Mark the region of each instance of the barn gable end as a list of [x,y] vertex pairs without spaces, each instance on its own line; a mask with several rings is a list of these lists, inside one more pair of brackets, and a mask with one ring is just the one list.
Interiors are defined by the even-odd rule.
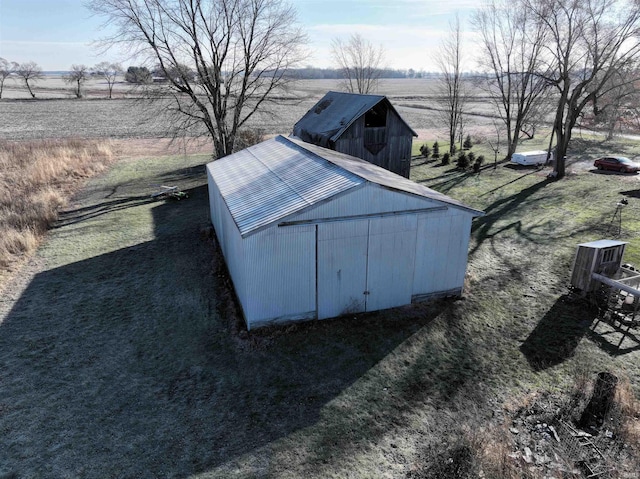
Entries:
[[344,153],[364,160],[405,177],[409,178],[412,140],[417,135],[401,117],[386,97],[378,95],[365,95],[336,92],[329,92],[294,125],[293,136],[310,143]]

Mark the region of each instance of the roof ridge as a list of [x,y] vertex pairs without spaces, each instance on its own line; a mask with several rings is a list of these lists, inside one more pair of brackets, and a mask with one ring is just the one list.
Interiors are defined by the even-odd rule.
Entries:
[[[356,176],[364,181],[369,182],[366,178],[359,174],[351,171],[325,157],[324,157],[301,144],[299,144],[291,139],[282,135],[277,135],[275,138],[277,142],[280,137],[285,140],[288,145],[308,156],[312,157],[316,160],[320,160],[322,163],[330,165],[345,173]],[[299,141],[312,148],[318,146],[300,139]],[[364,160],[352,156],[350,159],[355,159],[365,163],[369,163]],[[331,150],[333,154],[335,154],[350,156],[333,150]]]

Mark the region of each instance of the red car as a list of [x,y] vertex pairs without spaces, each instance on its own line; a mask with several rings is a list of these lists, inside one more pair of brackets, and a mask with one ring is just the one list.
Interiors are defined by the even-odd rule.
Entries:
[[632,162],[631,160],[625,157],[604,157],[596,160],[595,159],[594,166],[601,170],[609,170],[616,171],[624,173],[637,173],[640,169],[640,164]]

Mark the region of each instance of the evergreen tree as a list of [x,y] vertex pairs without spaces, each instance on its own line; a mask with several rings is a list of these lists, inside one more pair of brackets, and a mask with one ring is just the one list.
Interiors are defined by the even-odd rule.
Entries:
[[433,148],[432,158],[437,159],[440,157],[438,141],[435,141],[432,148]]

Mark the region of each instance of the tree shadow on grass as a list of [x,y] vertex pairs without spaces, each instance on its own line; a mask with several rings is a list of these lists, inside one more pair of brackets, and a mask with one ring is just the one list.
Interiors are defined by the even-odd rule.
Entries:
[[[190,199],[179,202],[163,201],[152,209],[156,239],[37,274],[0,324],[0,446],[3,458],[0,473],[29,477],[186,477],[220,467],[271,442],[319,422],[322,410],[400,345],[425,326],[440,312],[438,308],[394,310],[327,322],[312,322],[258,342],[232,337],[216,298],[220,281],[211,265],[221,257],[203,237],[201,227],[209,224],[207,187],[202,186],[188,190]],[[383,424],[342,411],[330,425],[319,430],[319,443],[343,441],[339,449],[347,455],[355,443],[373,440],[387,431]],[[393,399],[382,399],[371,412],[395,410]],[[462,383],[452,381],[446,392],[453,393]],[[465,358],[464,344],[456,357]]]
[[636,198],[640,198],[640,189],[637,189],[635,190],[621,191],[620,194],[629,197]]
[[522,225],[519,219],[499,229],[495,229],[496,224],[510,215],[516,214],[521,208],[525,207],[530,208],[533,203],[543,201],[543,198],[535,199],[529,198],[549,184],[551,180],[546,179],[534,184],[510,196],[497,200],[485,209],[485,216],[475,219],[472,227],[472,231],[475,235],[476,243],[470,252],[472,256],[482,245],[486,240],[492,238],[499,233],[509,229],[514,229],[520,234],[522,234]]
[[554,304],[536,326],[521,346],[520,349],[533,369],[537,371],[543,370],[560,364],[573,355],[579,343],[587,333],[597,315],[597,311],[593,308],[589,308],[584,301],[576,301],[567,295],[562,295]]
[[[439,182],[428,185],[428,187],[443,193],[447,193],[453,188],[462,184],[468,179],[473,178],[473,174],[469,172],[465,172],[461,171],[456,168],[450,168],[449,170],[442,172],[442,175],[434,179],[443,179]],[[419,180],[418,183],[425,183],[433,179],[426,179],[424,180]],[[436,164],[432,166],[436,167],[443,167],[449,165]]]
[[57,229],[69,225],[80,223],[109,213],[163,200],[168,198],[159,194],[163,192],[161,185],[171,186],[191,183],[204,175],[205,165],[195,165],[164,173],[149,179],[121,183],[107,189],[103,198],[93,204],[82,206],[61,211],[57,221],[53,224],[52,229]]
[[52,229],[57,229],[66,226],[89,220],[108,213],[150,203],[158,200],[149,196],[151,195],[138,195],[101,202],[97,204],[68,210],[64,210],[60,212],[58,220],[53,224]]

